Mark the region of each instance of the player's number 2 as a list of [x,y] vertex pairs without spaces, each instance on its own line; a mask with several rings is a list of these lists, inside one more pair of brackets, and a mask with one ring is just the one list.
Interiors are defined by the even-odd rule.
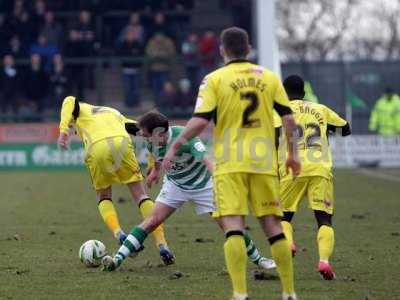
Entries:
[[246,108],[243,113],[242,118],[242,127],[247,128],[252,128],[259,127],[260,125],[260,120],[258,119],[253,119],[252,120],[251,115],[255,112],[259,105],[258,95],[254,92],[244,92],[240,94],[240,99],[243,100],[249,101],[250,103]]

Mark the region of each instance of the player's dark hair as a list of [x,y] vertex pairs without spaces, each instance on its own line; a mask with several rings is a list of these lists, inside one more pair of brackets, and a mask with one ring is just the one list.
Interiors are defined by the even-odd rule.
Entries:
[[289,99],[303,99],[305,95],[304,86],[304,82],[302,78],[298,75],[290,75],[284,80],[283,84]]
[[158,128],[162,128],[164,132],[168,131],[169,126],[169,122],[167,117],[159,112],[154,110],[146,113],[139,118],[138,123],[138,124],[140,128],[144,128],[151,134],[153,133],[154,129]]
[[244,29],[237,27],[231,27],[222,31],[220,36],[220,40],[226,52],[231,56],[235,58],[245,58],[248,52],[249,42],[249,38],[248,34]]

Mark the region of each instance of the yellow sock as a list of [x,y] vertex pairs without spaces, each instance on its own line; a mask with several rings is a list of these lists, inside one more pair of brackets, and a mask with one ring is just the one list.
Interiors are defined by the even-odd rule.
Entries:
[[[155,239],[157,247],[161,245],[159,244],[167,245],[167,244],[164,233],[164,229],[163,224],[160,224],[152,233]],[[140,204],[139,208],[143,218],[145,218],[151,214],[154,204],[150,199],[144,199]]]
[[281,238],[274,241],[271,246],[271,253],[273,258],[277,265],[277,270],[279,274],[282,286],[283,292],[290,295],[294,293],[294,279],[293,270],[292,255],[289,246],[289,242],[285,238]]
[[332,255],[334,246],[334,232],[333,228],[329,226],[324,225],[319,228],[317,236],[317,240],[319,253],[320,260],[328,262],[331,255]]
[[282,221],[281,223],[284,234],[290,246],[293,244],[293,229],[292,224],[286,221]]
[[109,199],[105,199],[100,202],[99,201],[98,208],[103,220],[106,224],[108,228],[112,231],[115,236],[117,232],[121,231],[121,229],[116,211],[112,201]]
[[246,273],[247,259],[247,255],[244,238],[240,235],[232,235],[227,238],[224,247],[225,258],[227,269],[229,273],[232,283],[234,293],[243,295],[247,294]]

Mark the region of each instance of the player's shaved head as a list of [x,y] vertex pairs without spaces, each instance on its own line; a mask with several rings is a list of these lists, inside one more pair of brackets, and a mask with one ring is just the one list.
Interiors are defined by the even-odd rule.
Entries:
[[245,58],[248,53],[250,48],[249,39],[248,33],[244,29],[237,27],[231,27],[222,31],[220,38],[223,47],[227,55],[233,58]]
[[138,123],[138,124],[141,129],[145,129],[148,133],[152,134],[155,129],[159,128],[163,130],[163,132],[167,132],[169,127],[169,122],[167,117],[161,113],[157,111],[151,111],[147,113],[146,113],[139,118]]
[[298,75],[290,75],[284,80],[283,84],[289,99],[303,99],[305,95],[304,86],[304,80]]

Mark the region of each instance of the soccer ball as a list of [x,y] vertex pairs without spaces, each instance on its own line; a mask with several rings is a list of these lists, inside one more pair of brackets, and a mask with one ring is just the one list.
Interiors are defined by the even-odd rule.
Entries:
[[105,245],[101,242],[97,240],[89,240],[82,244],[82,245],[79,250],[79,257],[81,261],[85,266],[90,267],[98,267],[101,263],[102,258],[107,254]]

